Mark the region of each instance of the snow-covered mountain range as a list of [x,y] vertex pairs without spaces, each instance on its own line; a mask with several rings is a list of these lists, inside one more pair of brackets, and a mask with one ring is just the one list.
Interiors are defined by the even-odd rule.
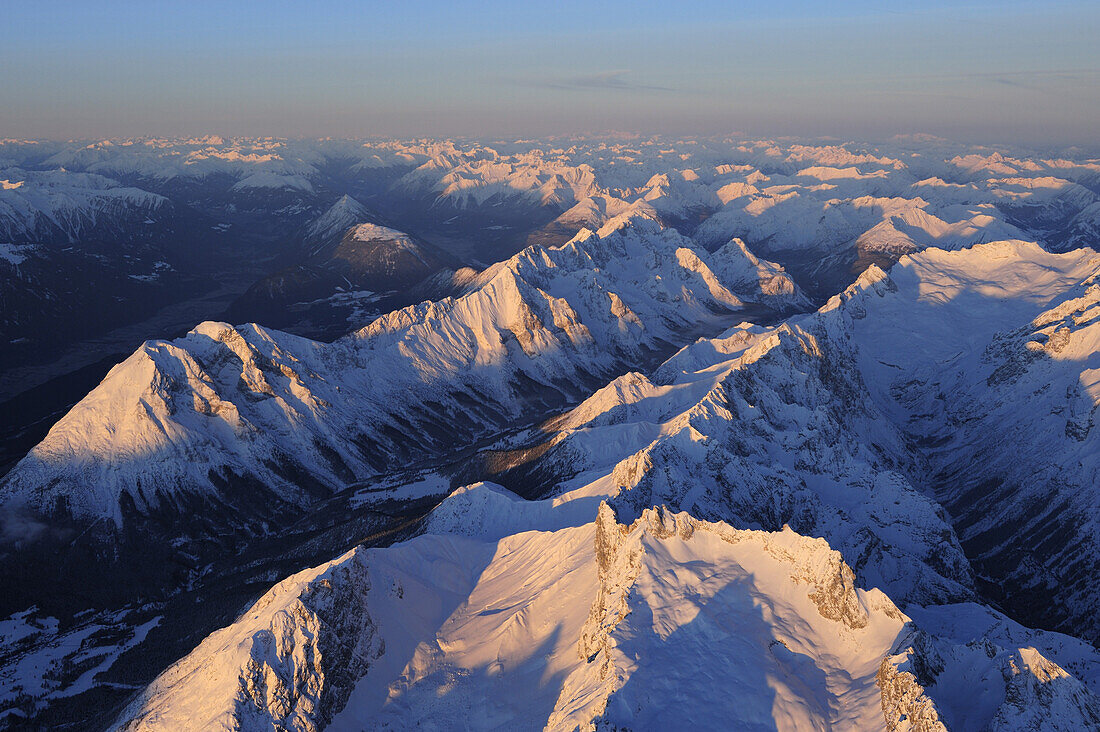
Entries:
[[[13,344],[7,359],[18,364],[56,354],[58,345],[44,336],[81,313],[104,312],[75,332],[109,329],[122,323],[135,305],[163,307],[181,298],[180,279],[170,273],[200,270],[206,279],[232,268],[250,281],[229,285],[238,294],[280,272],[310,266],[311,242],[337,238],[355,224],[372,223],[402,231],[452,257],[451,269],[481,269],[532,244],[563,244],[582,228],[597,229],[615,217],[635,213],[660,219],[711,250],[738,236],[757,254],[784,265],[806,292],[820,302],[846,286],[870,263],[887,266],[900,256],[926,247],[959,248],[983,241],[1020,238],[1061,250],[1085,246],[1093,235],[1100,184],[1100,163],[1077,150],[1056,154],[960,145],[929,138],[892,140],[875,144],[827,144],[741,138],[713,139],[638,138],[525,141],[223,139],[211,136],[187,139],[141,139],[70,142],[2,141],[0,152],[0,286],[11,303],[0,337]],[[325,321],[323,299],[308,291],[294,303],[249,297],[234,311],[247,319],[269,320],[298,334],[331,338],[411,299],[374,306],[362,289],[325,294],[335,298],[335,313]],[[117,312],[91,291],[65,285],[91,266],[140,280],[140,294],[127,292]],[[48,288],[52,297],[36,301],[44,316],[20,312],[19,304]],[[151,239],[164,244],[154,251],[131,245]],[[418,294],[437,298],[446,293],[437,286]],[[222,313],[207,305],[209,318]]]
[[68,724],[85,709],[84,726],[124,730],[444,728],[648,729],[677,727],[930,730],[1092,729],[1100,727],[1100,631],[1097,408],[1100,403],[1100,161],[1074,150],[1052,155],[904,137],[874,145],[735,139],[582,139],[539,142],[211,139],[0,144],[0,295],[26,304],[41,273],[99,260],[105,270],[166,262],[143,287],[170,282],[180,232],[212,231],[201,259],[243,262],[270,246],[264,267],[245,268],[229,313],[249,302],[258,324],[205,320],[180,337],[150,337],[82,397],[0,481],[0,581],[9,618],[0,622],[0,726]]
[[532,409],[545,410],[578,396],[601,378],[684,342],[701,328],[714,327],[748,307],[783,313],[805,306],[805,298],[779,266],[755,258],[737,240],[710,255],[676,232],[644,219],[613,221],[598,232],[587,230],[556,250],[532,247],[480,274],[464,295],[397,310],[329,345],[250,325],[236,328],[225,323],[205,322],[180,340],[147,342],[72,410],[4,479],[3,502],[42,514],[61,509],[80,520],[108,519],[121,528],[127,509],[142,515],[191,493],[240,512],[230,497],[244,487],[285,505],[304,506],[316,495],[501,427]]
[[0,240],[29,243],[60,238],[71,243],[85,238],[98,227],[119,227],[131,223],[151,224],[162,208],[171,205],[165,197],[135,188],[123,186],[108,178],[94,174],[59,171],[25,171],[14,167],[2,171],[5,179],[0,187]]
[[1004,589],[998,599],[1028,621],[1069,630],[1095,641],[1097,596],[1088,567],[1096,565],[1095,493],[1100,447],[1091,424],[1098,405],[1095,325],[1100,256],[1089,248],[1055,256],[1025,242],[995,242],[956,252],[933,250],[904,258],[887,274],[874,267],[817,312],[768,329],[744,324],[686,347],[648,377],[638,373],[624,375],[548,426],[551,436],[536,465],[518,465],[519,481],[538,475],[552,494],[605,497],[629,516],[654,503],[739,525],[775,530],[784,525],[826,539],[843,554],[865,585],[885,588],[897,601],[926,603],[967,598],[973,591],[972,572]]

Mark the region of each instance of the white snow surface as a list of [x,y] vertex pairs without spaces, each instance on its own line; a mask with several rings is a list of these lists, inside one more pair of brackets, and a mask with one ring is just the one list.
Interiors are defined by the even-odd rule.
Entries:
[[[414,719],[425,728],[573,730],[604,728],[944,729],[940,716],[1010,729],[1020,710],[1045,710],[1050,729],[1068,729],[1096,720],[1096,693],[1044,653],[1094,674],[1099,654],[1061,635],[1029,632],[976,605],[948,606],[925,613],[926,623],[910,621],[882,591],[856,588],[851,571],[825,541],[783,532],[742,530],[652,508],[623,525],[605,503],[551,530],[552,512],[484,483],[452,496],[435,511],[469,517],[472,526],[433,522],[428,534],[385,549],[360,550],[282,581],[232,625],[215,633],[154,681],[118,719],[118,729],[403,729]],[[508,501],[513,505],[509,534],[497,537],[494,518]],[[955,678],[961,673],[978,705],[961,711]],[[923,688],[912,669],[917,652],[936,670]],[[1011,674],[983,672],[1020,658]]]
[[[28,144],[22,141],[0,141],[0,160],[27,167],[55,167],[50,172],[65,176],[89,174],[148,181],[151,187],[179,179],[200,180],[233,192],[290,189],[308,196],[332,165],[345,166],[349,177],[387,170],[389,195],[416,197],[443,208],[500,212],[516,205],[546,208],[559,214],[551,225],[568,234],[583,226],[594,229],[625,212],[649,214],[692,233],[708,248],[738,236],[763,255],[810,250],[849,259],[879,253],[889,258],[930,246],[949,249],[1008,237],[1034,240],[1057,247],[1088,245],[1074,237],[1072,219],[1097,201],[1100,162],[1073,153],[1048,158],[1024,152],[953,144],[926,136],[899,138],[883,145],[829,144],[750,138],[667,138],[486,141],[418,140],[308,140],[208,138],[157,138]],[[892,204],[868,205],[864,199],[901,202],[910,212],[896,219]],[[9,187],[23,183],[24,173],[17,169],[0,170]]]
[[[290,465],[330,487],[377,472],[375,459],[362,448],[365,440],[383,454],[436,449],[443,423],[451,439],[478,432],[501,413],[517,417],[537,391],[562,389],[562,380],[608,372],[667,343],[682,343],[696,329],[717,329],[748,302],[784,308],[803,304],[803,296],[781,270],[733,244],[710,256],[681,235],[648,220],[619,220],[596,233],[586,230],[560,248],[531,247],[480,274],[464,295],[398,310],[329,345],[254,326],[204,323],[179,340],[147,342],[56,424],[45,439],[4,478],[0,499],[41,511],[63,500],[77,518],[122,520],[122,495],[142,513],[177,492],[219,494],[216,476],[249,476],[268,486],[276,499],[303,506],[309,499],[299,486],[287,481],[279,465]],[[445,414],[425,408],[421,395],[433,392]],[[494,405],[496,417],[470,404]]]
[[288,189],[295,189],[310,193],[314,191],[312,183],[306,177],[299,175],[285,175],[264,171],[247,176],[233,185],[230,190],[239,191],[254,189],[273,189],[277,190]]
[[70,173],[65,171],[17,171],[21,180],[0,188],[0,240],[27,243],[58,237],[73,242],[101,223],[127,219],[141,220],[169,203],[167,198],[136,188],[124,186],[116,181],[99,175]]
[[306,230],[307,239],[313,244],[323,244],[339,240],[349,228],[369,218],[369,213],[360,202],[348,195],[344,195],[339,199],[324,213],[309,224]]
[[[959,252],[932,250],[903,258],[887,275],[875,267],[817,312],[769,329],[745,324],[683,348],[649,377],[635,372],[620,377],[551,425],[550,446],[541,465],[564,478],[555,488],[560,500],[606,498],[628,515],[658,503],[704,518],[771,530],[788,523],[799,532],[824,537],[847,558],[864,584],[883,587],[900,602],[941,602],[972,597],[971,571],[951,523],[932,496],[947,501],[962,540],[980,548],[982,569],[1027,588],[1047,587],[1044,596],[1058,609],[1050,614],[1094,634],[1098,597],[1086,568],[1097,561],[1096,492],[1100,447],[1090,421],[1100,401],[1097,327],[1100,257],[1090,249],[1052,255],[1027,242],[989,243]],[[942,481],[952,489],[935,496]],[[985,493],[965,495],[983,484]]]
[[[128,729],[291,729],[448,728],[1084,729],[1100,728],[1100,656],[1087,641],[1025,627],[976,602],[974,572],[1004,586],[1010,612],[1041,608],[1042,622],[1100,640],[1099,563],[1100,257],[1086,248],[1100,242],[1100,160],[951,144],[930,136],[899,137],[884,145],[824,144],[748,138],[678,140],[613,136],[542,141],[163,139],[37,144],[0,140],[0,242],[0,257],[17,266],[46,238],[77,240],[97,224],[148,215],[167,200],[116,181],[202,179],[236,192],[286,189],[308,195],[332,161],[350,161],[349,176],[386,171],[388,195],[410,195],[452,215],[541,208],[562,248],[530,248],[472,278],[463,296],[405,308],[331,345],[256,327],[204,322],[183,339],[146,343],[68,414],[0,484],[3,508],[48,511],[62,502],[84,520],[121,523],[130,504],[141,513],[192,495],[221,502],[223,480],[245,475],[291,506],[312,501],[285,469],[333,488],[387,469],[378,460],[439,451],[443,437],[471,441],[500,419],[546,411],[540,395],[589,385],[637,364],[648,351],[720,331],[743,304],[803,309],[807,302],[785,270],[757,255],[848,271],[879,263],[816,312],[770,328],[743,322],[685,347],[654,371],[617,377],[549,425],[540,466],[559,478],[543,500],[529,502],[489,482],[459,489],[429,515],[421,537],[384,549],[361,549],[281,582],[238,619],[162,674],[118,720]],[[309,236],[333,239],[371,217],[346,196],[306,228]],[[44,692],[61,637],[18,665],[21,685]],[[448,479],[432,474],[392,490],[394,496],[440,493]],[[18,615],[0,625],[4,645],[56,627],[32,628]],[[78,693],[101,667],[96,665],[71,687]]]
[[[856,590],[837,555],[821,541],[784,533],[743,532],[657,511],[646,512],[633,526],[621,526],[605,506],[596,521],[554,531],[524,531],[496,540],[431,534],[385,550],[356,550],[333,563],[283,581],[233,626],[212,635],[191,655],[163,674],[124,715],[122,729],[199,729],[241,722],[244,729],[323,723],[327,700],[336,692],[347,701],[327,729],[404,728],[412,717],[431,727],[570,729],[597,721],[650,729],[678,722],[697,725],[760,724],[774,720],[784,727],[827,723],[867,727],[881,720],[881,704],[873,679],[903,626],[904,618],[881,592]],[[325,643],[354,644],[352,667],[360,674],[351,688],[333,689]],[[720,654],[705,675],[694,672],[699,655]],[[793,687],[788,680],[811,667],[818,674]],[[332,637],[351,624],[358,637]]]
[[363,223],[355,226],[350,234],[355,240],[364,242],[378,240],[392,240],[398,242],[404,242],[409,240],[408,235],[403,232],[387,227],[370,223]]

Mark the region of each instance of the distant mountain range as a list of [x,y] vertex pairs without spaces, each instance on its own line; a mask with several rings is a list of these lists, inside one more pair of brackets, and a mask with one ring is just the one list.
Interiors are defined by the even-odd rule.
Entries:
[[707,728],[948,730],[1085,729],[1100,727],[1099,581],[1100,391],[1100,160],[901,139],[879,145],[822,145],[760,139],[517,142],[200,140],[0,144],[0,290],[10,373],[35,368],[22,339],[59,374],[74,366],[36,334],[109,300],[117,304],[54,336],[54,348],[96,353],[111,331],[215,291],[181,316],[215,310],[179,332],[149,332],[96,386],[47,423],[50,430],[0,480],[0,725],[138,730],[472,728],[626,729]]

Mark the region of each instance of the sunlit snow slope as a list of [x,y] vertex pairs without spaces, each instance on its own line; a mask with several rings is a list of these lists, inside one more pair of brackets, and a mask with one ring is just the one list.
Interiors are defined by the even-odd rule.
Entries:
[[523,475],[556,476],[554,492],[565,498],[602,495],[627,512],[662,503],[701,517],[774,530],[787,523],[802,533],[822,536],[843,553],[863,581],[883,587],[899,600],[925,602],[967,598],[974,584],[964,550],[982,577],[1004,588],[999,597],[1029,621],[1097,637],[1097,595],[1093,573],[1100,556],[1096,518],[1100,436],[1093,427],[1097,405],[1099,256],[1090,249],[1055,255],[1023,242],[996,242],[957,252],[934,250],[904,258],[887,274],[874,267],[818,312],[770,329],[746,324],[688,346],[657,369],[652,379],[636,372],[619,378],[551,425],[550,449]]
[[747,308],[787,310],[805,305],[804,298],[780,267],[757,259],[736,241],[709,255],[683,236],[645,219],[621,219],[596,232],[586,230],[559,249],[532,247],[482,273],[460,297],[418,304],[389,314],[329,345],[254,326],[205,322],[180,340],[147,342],[53,427],[46,439],[7,475],[0,492],[5,502],[43,513],[58,509],[82,519],[108,518],[121,525],[125,514],[184,506],[196,497],[243,512],[235,518],[246,523],[256,504],[304,505],[333,488],[501,427],[533,408],[540,411],[584,393],[601,379],[673,346]]
[[[824,541],[783,532],[741,530],[651,508],[630,524],[621,524],[606,504],[553,530],[522,530],[501,538],[452,524],[453,516],[490,519],[502,509],[530,529],[550,528],[560,516],[484,483],[459,492],[441,506],[428,534],[383,550],[359,550],[281,582],[229,627],[217,632],[156,680],[121,716],[121,729],[403,729],[413,721],[430,728],[666,729],[674,727],[812,729],[943,729],[940,720],[965,715],[968,723],[1006,729],[1040,714],[1051,730],[1097,722],[1097,699],[1084,683],[1043,654],[1054,654],[1096,676],[1097,652],[1062,636],[1023,631],[974,606],[951,606],[914,625],[881,591],[856,589],[851,570]],[[947,678],[969,674],[970,697],[981,706],[967,706]],[[965,627],[944,626],[949,613],[965,620]]]

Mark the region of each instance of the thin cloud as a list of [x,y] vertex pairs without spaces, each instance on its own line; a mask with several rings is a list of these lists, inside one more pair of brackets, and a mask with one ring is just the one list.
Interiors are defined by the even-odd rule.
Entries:
[[[879,84],[895,85],[899,82],[911,81],[930,82],[942,87],[943,83],[980,81],[1030,92],[1059,96],[1079,93],[1062,87],[1065,82],[1091,81],[1100,73],[1100,69],[1088,68],[1068,68],[1062,69],[1012,70],[971,72],[962,71],[935,73],[897,74],[882,76],[851,77],[840,82],[848,86]],[[929,90],[875,90],[876,94],[898,94],[940,96],[946,98],[964,98]]]
[[611,70],[557,79],[529,80],[524,83],[541,88],[548,88],[568,90],[599,90],[675,92],[679,90],[664,86],[638,83],[624,77],[632,72],[628,69],[622,70]]
[[1100,74],[1100,69],[1062,69],[1060,70],[1040,70],[974,73],[954,75],[958,79],[988,79],[993,83],[1030,92],[1055,96],[1077,93],[1060,87],[1057,83],[1068,81],[1080,81],[1086,78]]
[[899,78],[943,79],[960,78],[993,78],[999,81],[1024,78],[1048,77],[1073,79],[1100,74],[1100,69],[1090,68],[1070,69],[1020,70],[982,72],[951,72],[939,74],[927,74],[905,75]]

